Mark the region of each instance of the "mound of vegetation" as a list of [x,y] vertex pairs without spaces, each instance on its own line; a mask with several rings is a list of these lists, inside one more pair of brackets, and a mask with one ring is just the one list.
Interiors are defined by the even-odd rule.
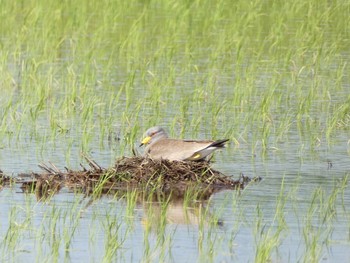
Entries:
[[42,173],[20,174],[16,177],[9,177],[4,175],[0,175],[0,183],[5,184],[14,181],[22,184],[22,189],[26,191],[31,190],[37,192],[39,196],[47,195],[58,192],[62,187],[81,189],[88,194],[92,193],[98,189],[102,193],[107,193],[113,191],[133,188],[137,188],[148,191],[162,191],[168,193],[173,192],[179,195],[183,194],[188,188],[199,190],[206,194],[211,194],[220,190],[242,188],[252,179],[242,176],[235,181],[231,176],[227,176],[216,170],[211,167],[209,162],[190,162],[159,160],[153,160],[148,158],[138,157],[124,157],[116,161],[114,166],[110,168],[103,168],[91,159],[85,156],[89,168],[82,166],[82,170],[76,171],[67,168],[63,171],[59,169],[52,163],[38,165],[43,171]]

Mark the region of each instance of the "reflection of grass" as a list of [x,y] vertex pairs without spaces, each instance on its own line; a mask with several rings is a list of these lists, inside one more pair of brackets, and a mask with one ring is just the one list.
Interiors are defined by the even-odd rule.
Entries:
[[271,259],[271,255],[280,245],[286,229],[287,225],[285,221],[284,212],[286,201],[284,186],[284,180],[281,185],[280,193],[276,201],[276,207],[274,216],[271,222],[267,223],[264,222],[264,216],[258,204],[257,209],[257,216],[255,229],[254,231],[256,246],[255,262],[266,262]]
[[16,221],[18,217],[18,209],[15,207],[13,207],[10,212],[9,215],[9,225],[6,233],[2,239],[1,246],[2,256],[6,261],[6,257],[4,258],[5,255],[8,255],[8,257],[14,257],[15,255],[15,250],[17,249],[19,238],[21,231],[21,225],[16,222]]
[[[325,249],[329,246],[332,241],[332,235],[335,225],[340,202],[346,188],[348,177],[347,175],[343,179],[338,181],[333,187],[332,191],[326,194],[322,187],[315,189],[312,193],[308,202],[309,206],[300,208],[300,211],[296,211],[296,215],[301,222],[300,229],[302,236],[301,242],[304,250],[300,255],[305,262],[316,262],[320,261],[325,252]],[[289,192],[284,191],[284,183],[282,183],[280,193],[276,200],[275,214],[272,219],[269,215],[264,215],[262,207],[259,205],[256,206],[256,218],[252,221],[255,226],[254,230],[255,242],[255,262],[265,262],[271,260],[276,254],[278,257],[278,252],[283,243],[284,239],[287,235],[289,227],[285,215],[287,213],[286,208],[287,201],[291,201],[294,206],[298,207],[298,199],[293,199],[295,194],[294,189]],[[291,232],[290,235],[298,236],[298,234]],[[300,212],[307,209],[305,214]],[[293,258],[298,255],[295,251]]]
[[[198,194],[194,188],[182,199],[177,197],[174,199],[157,191],[147,193],[134,190],[121,194],[115,193],[113,198],[105,198],[101,195],[93,195],[85,200],[78,194],[72,197],[72,201],[63,206],[54,199],[59,195],[46,199],[41,203],[36,203],[34,194],[26,195],[25,208],[13,204],[8,212],[9,224],[0,223],[1,252],[0,259],[5,260],[19,258],[18,251],[26,250],[37,259],[57,262],[74,255],[81,241],[81,236],[89,237],[89,258],[102,258],[106,262],[128,258],[135,253],[145,261],[153,261],[157,258],[167,262],[176,248],[173,244],[179,244],[178,235],[186,235],[190,233],[197,248],[198,258],[202,260],[213,261],[221,257],[237,254],[236,249],[246,244],[234,244],[241,241],[238,237],[241,227],[252,229],[253,243],[248,245],[253,247],[256,262],[264,262],[274,259],[285,240],[287,235],[299,235],[289,231],[289,222],[291,215],[285,216],[290,211],[286,206],[289,201],[297,206],[298,199],[294,199],[297,192],[293,187],[288,193],[284,180],[275,201],[275,209],[272,215],[266,214],[266,210],[260,202],[249,205],[254,211],[250,218],[245,218],[245,208],[240,201],[241,193],[227,194],[225,200],[219,204],[215,201],[197,201]],[[320,187],[311,192],[310,200],[306,200],[308,205],[295,214],[300,222],[300,239],[302,251],[297,257],[306,261],[319,261],[326,249],[331,244],[334,225],[338,214],[349,212],[342,204],[347,185],[348,175],[336,182],[328,194]],[[226,211],[231,204],[229,217],[225,216]],[[187,226],[187,231],[179,232],[183,226]],[[233,225],[229,224],[224,220],[234,220]],[[138,240],[134,247],[129,247],[135,240]],[[28,247],[28,240],[35,240]],[[224,219],[223,226],[219,220]],[[227,251],[222,248],[233,249]]]
[[116,257],[118,249],[119,250],[120,250],[125,239],[125,235],[127,235],[127,232],[123,233],[122,224],[123,224],[121,220],[120,215],[116,214],[113,214],[107,211],[105,215],[105,219],[100,223],[104,226],[103,227],[105,235],[105,242],[104,246],[105,250],[104,255],[103,262],[109,262],[113,261]]
[[324,251],[323,252],[324,247],[328,247],[331,243],[333,230],[335,226],[337,212],[336,203],[338,198],[342,198],[348,179],[346,175],[343,179],[335,184],[333,189],[330,193],[326,193],[322,188],[318,188],[313,191],[311,198],[311,203],[308,211],[304,219],[303,235],[304,239],[305,247],[304,261],[313,262],[320,261],[323,255]]

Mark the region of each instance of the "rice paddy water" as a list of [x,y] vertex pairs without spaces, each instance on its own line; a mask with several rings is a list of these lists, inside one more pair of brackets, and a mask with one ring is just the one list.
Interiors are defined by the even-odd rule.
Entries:
[[215,154],[213,167],[237,179],[241,174],[251,177],[262,177],[262,182],[252,182],[242,190],[220,192],[203,201],[193,191],[179,199],[163,196],[144,195],[136,190],[111,192],[107,195],[97,191],[88,197],[80,191],[62,188],[58,194],[41,197],[31,191],[24,193],[18,185],[0,186],[0,261],[7,262],[264,262],[343,262],[350,258],[350,191],[348,185],[350,170],[350,2],[321,0],[271,1],[246,0],[188,1],[119,0],[91,1],[8,1],[1,1],[0,22],[0,168],[7,176],[39,171],[37,164],[50,161],[60,168],[78,169],[83,159],[81,153],[88,154],[103,167],[111,167],[118,156],[132,156],[133,151],[142,152],[138,145],[144,131],[151,126],[161,125],[175,138],[208,139],[230,138],[229,147]]

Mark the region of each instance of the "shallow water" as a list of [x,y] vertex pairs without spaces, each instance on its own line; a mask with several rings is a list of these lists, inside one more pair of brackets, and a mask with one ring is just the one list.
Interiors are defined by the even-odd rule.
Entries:
[[[241,140],[239,145],[231,142],[227,148],[215,154],[213,167],[237,179],[241,174],[251,177],[261,177],[263,181],[252,183],[242,191],[227,191],[213,195],[209,203],[204,202],[204,207],[209,207],[210,213],[201,215],[200,208],[196,205],[184,209],[181,202],[168,206],[166,224],[164,230],[158,230],[156,226],[147,227],[149,221],[145,204],[139,203],[129,211],[126,198],[119,199],[112,196],[104,196],[89,203],[89,197],[63,189],[50,200],[39,203],[34,194],[24,194],[18,186],[11,188],[3,188],[0,192],[0,236],[3,241],[0,249],[2,260],[12,262],[37,261],[43,259],[47,261],[55,260],[71,262],[95,262],[115,260],[119,262],[141,262],[145,261],[162,262],[254,262],[258,245],[267,243],[284,221],[284,225],[271,252],[272,262],[285,262],[310,261],[313,255],[324,262],[341,262],[350,257],[350,210],[350,191],[348,187],[336,195],[333,210],[334,215],[326,222],[322,221],[325,203],[343,179],[350,175],[349,146],[349,135],[346,130],[339,130],[330,145],[322,138],[315,144],[302,137],[298,131],[292,129],[289,133],[288,140],[273,144],[265,150],[259,143],[253,147],[249,141]],[[81,145],[72,143],[68,148],[69,139],[80,136],[79,126],[73,128],[68,135],[59,137],[55,140],[49,137],[48,141],[44,143],[24,130],[21,134],[29,134],[10,143],[11,147],[0,148],[0,167],[4,173],[15,175],[22,172],[40,171],[37,165],[41,162],[50,161],[60,168],[67,166],[74,169],[79,169],[79,162],[85,163],[80,157]],[[104,167],[111,166],[117,156],[132,154],[129,148],[124,149],[120,141],[109,142],[108,138],[103,138],[103,148],[98,133],[93,133],[89,153],[96,162]],[[275,217],[282,188],[285,198],[282,213]],[[222,224],[218,225],[207,223],[212,220],[212,215],[217,216]],[[49,131],[44,121],[38,124],[44,129],[37,133],[42,134]],[[113,244],[119,244],[114,251],[107,251],[107,247],[111,248],[108,237]],[[322,198],[315,201],[311,198],[318,190]],[[66,251],[65,244],[70,233],[74,233]],[[211,134],[198,132],[198,138],[207,138]],[[154,203],[155,211],[152,213],[158,217],[159,203]],[[216,132],[219,139],[224,132],[217,127]],[[182,136],[189,138],[193,132],[189,131]],[[149,127],[140,127],[139,138],[142,132]],[[172,111],[167,112],[170,124]],[[245,119],[243,114],[234,117]],[[135,142],[135,149],[142,151]],[[113,136],[120,136],[117,131]],[[9,240],[9,233],[14,235]],[[269,138],[274,141],[273,134]]]
[[[217,153],[215,157],[214,167],[237,178],[241,173],[249,177],[260,176],[263,181],[252,183],[242,191],[226,191],[213,195],[208,203],[187,207],[185,215],[182,201],[168,205],[165,230],[161,232],[157,223],[147,230],[148,222],[155,218],[148,219],[147,203],[138,203],[135,208],[128,211],[126,198],[113,198],[113,196],[103,196],[99,199],[91,201],[89,197],[63,189],[50,200],[39,203],[34,194],[24,194],[18,186],[11,188],[3,188],[0,193],[0,219],[0,235],[4,240],[13,223],[19,232],[13,236],[14,243],[2,242],[2,260],[13,262],[33,261],[43,258],[49,261],[56,258],[70,262],[97,262],[104,258],[108,261],[113,258],[119,262],[159,261],[174,262],[210,261],[215,262],[254,262],[257,244],[261,242],[257,233],[273,235],[281,223],[275,216],[276,209],[283,183],[285,202],[282,209],[284,227],[279,235],[277,249],[272,250],[272,261],[291,262],[307,260],[305,254],[309,255],[310,244],[306,244],[305,234],[315,237],[316,246],[323,262],[340,262],[349,257],[350,233],[349,223],[350,191],[348,187],[337,194],[334,206],[334,215],[328,222],[322,222],[322,209],[320,205],[312,206],[312,196],[316,190],[322,191],[324,199],[319,204],[324,203],[345,176],[349,176],[350,170],[347,144],[333,145],[332,149],[320,146],[314,154],[301,154],[297,144],[287,143],[284,149],[272,150],[262,155],[257,154],[252,158],[248,143],[235,149],[229,145],[227,149]],[[15,166],[14,173],[32,170],[39,171],[35,164],[39,159],[23,150],[14,151],[14,147],[7,156],[1,155],[4,172]],[[116,240],[111,241],[121,243],[111,257],[107,257],[106,244],[109,231]],[[93,155],[98,163],[108,166],[111,152]],[[59,168],[65,165],[64,157],[56,154],[59,148],[48,159],[53,161]],[[74,228],[76,224],[68,250],[64,249],[65,238]],[[159,203],[154,203],[152,213],[157,218],[161,218],[159,211]],[[206,222],[212,220],[212,215],[219,216],[220,226]],[[210,213],[202,215],[199,211],[202,206],[209,206]],[[310,210],[314,210],[309,221],[307,219]],[[262,225],[256,229],[259,217]],[[8,158],[16,154],[17,158]],[[113,235],[113,228],[118,229]],[[57,245],[57,256],[54,249]],[[306,230],[308,224],[313,225]],[[57,217],[57,221],[52,220]]]
[[[87,153],[101,166],[110,167],[118,156],[132,155],[131,146],[142,153],[136,141],[149,126],[157,124],[164,126],[174,138],[224,138],[228,133],[231,141],[227,148],[215,154],[213,167],[237,179],[241,175],[263,178],[260,182],[253,182],[241,191],[225,191],[213,195],[210,200],[195,200],[185,207],[182,201],[171,202],[162,214],[162,203],[138,201],[134,207],[130,204],[131,194],[102,196],[96,200],[65,188],[48,200],[39,201],[34,193],[23,193],[19,186],[0,188],[0,262],[9,262],[250,262],[259,261],[257,254],[260,248],[271,255],[271,262],[343,262],[350,258],[350,191],[346,181],[350,175],[350,136],[348,127],[339,125],[330,130],[329,115],[336,113],[339,105],[349,100],[349,75],[347,71],[350,60],[348,37],[322,30],[325,25],[316,23],[317,35],[326,35],[325,39],[310,46],[295,36],[305,21],[303,11],[293,18],[298,25],[289,25],[287,41],[276,42],[277,49],[262,51],[260,43],[273,41],[265,38],[265,32],[254,32],[254,24],[242,22],[247,33],[237,32],[237,38],[220,34],[220,28],[226,30],[235,23],[229,12],[216,20],[214,26],[203,33],[201,28],[208,19],[204,12],[205,22],[194,13],[193,28],[186,26],[173,36],[163,35],[156,21],[167,22],[169,16],[173,21],[168,28],[175,28],[180,19],[175,5],[163,14],[163,5],[148,6],[130,1],[135,13],[125,15],[123,23],[117,24],[120,13],[108,14],[116,19],[112,29],[109,24],[95,25],[99,32],[94,31],[95,21],[89,30],[70,35],[63,34],[59,42],[38,41],[43,46],[57,46],[57,56],[39,58],[35,43],[21,43],[12,49],[12,41],[18,37],[10,32],[0,38],[5,49],[0,72],[10,80],[1,82],[0,112],[5,115],[0,147],[0,169],[6,174],[15,176],[23,172],[40,171],[38,163],[50,161],[60,168],[80,169],[81,151]],[[19,42],[42,35],[33,23],[21,28],[31,36],[19,34]],[[263,17],[274,19],[247,6],[237,14],[247,12],[247,19]],[[35,111],[42,92],[46,92],[43,106],[33,118],[28,112]],[[128,25],[136,18],[143,23],[130,33]],[[81,117],[91,98],[92,110],[86,119]],[[67,32],[74,31],[75,19],[71,18]],[[326,20],[336,30],[339,23]],[[44,8],[33,11],[41,17]],[[240,37],[244,46],[239,56]],[[284,61],[284,51],[292,57]],[[282,33],[274,27],[278,34],[268,36],[274,38]],[[123,37],[133,39],[135,33],[136,41],[126,41]],[[289,45],[289,41],[297,43],[295,48]],[[262,107],[262,97],[268,100]],[[137,131],[136,138],[129,134]],[[105,30],[109,36],[99,34]],[[64,128],[59,132],[56,124]],[[275,25],[268,21],[266,27]]]

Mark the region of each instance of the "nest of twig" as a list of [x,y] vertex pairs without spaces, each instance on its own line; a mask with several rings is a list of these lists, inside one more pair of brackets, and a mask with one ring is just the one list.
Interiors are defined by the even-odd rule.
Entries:
[[154,191],[175,192],[181,195],[189,188],[196,189],[209,194],[225,189],[243,188],[245,184],[252,179],[242,176],[238,180],[234,180],[231,176],[227,176],[216,170],[212,169],[209,162],[188,162],[161,160],[156,160],[140,157],[125,157],[118,159],[113,167],[107,169],[103,168],[90,158],[84,156],[89,166],[89,169],[81,165],[82,169],[78,172],[67,168],[63,171],[59,169],[53,164],[49,162],[49,165],[41,164],[38,166],[45,171],[42,173],[20,174],[17,180],[22,183],[22,189],[30,189],[34,190],[41,195],[58,192],[62,186],[77,189],[82,189],[88,193],[92,193],[98,188],[101,193],[106,193],[112,190],[136,187],[145,190]]

